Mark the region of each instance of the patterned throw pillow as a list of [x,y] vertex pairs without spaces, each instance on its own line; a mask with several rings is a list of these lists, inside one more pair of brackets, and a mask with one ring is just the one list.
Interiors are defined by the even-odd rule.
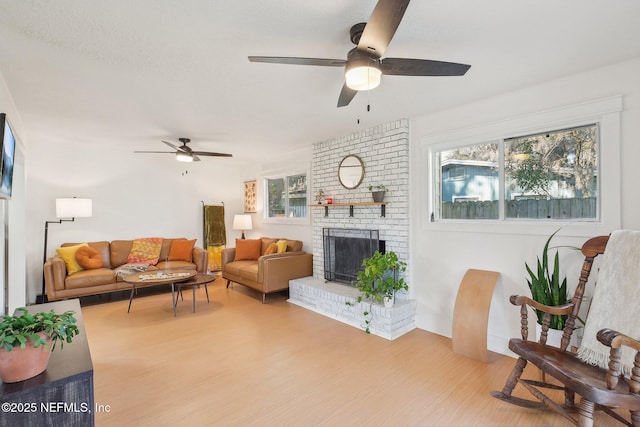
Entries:
[[157,237],[147,238],[135,239],[127,259],[127,263],[145,263],[156,266],[162,247],[163,238]]
[[271,243],[267,248],[265,252],[265,255],[268,255],[277,253],[277,247],[276,243]]

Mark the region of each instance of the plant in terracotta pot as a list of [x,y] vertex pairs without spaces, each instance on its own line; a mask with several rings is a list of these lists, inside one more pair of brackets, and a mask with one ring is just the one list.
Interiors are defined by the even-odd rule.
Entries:
[[0,321],[0,378],[6,383],[22,381],[33,377],[43,372],[46,368],[51,353],[55,348],[59,340],[61,349],[65,342],[71,343],[74,336],[79,333],[73,310],[58,315],[53,309],[49,312],[30,313],[24,308],[19,308],[16,314],[3,316]]
[[367,188],[371,191],[373,200],[375,202],[383,202],[387,188],[382,184],[380,184],[376,186],[371,185]]
[[[360,303],[365,300],[370,300],[369,309],[364,311],[366,332],[370,334],[371,310],[371,303],[375,302],[380,303],[384,303],[385,307],[389,308],[393,306],[396,291],[409,289],[404,278],[399,277],[399,273],[406,271],[406,262],[400,260],[395,252],[390,251],[383,254],[377,251],[371,257],[363,260],[362,265],[363,269],[359,271],[354,286],[361,292],[356,301]],[[348,301],[347,304],[352,305]]]

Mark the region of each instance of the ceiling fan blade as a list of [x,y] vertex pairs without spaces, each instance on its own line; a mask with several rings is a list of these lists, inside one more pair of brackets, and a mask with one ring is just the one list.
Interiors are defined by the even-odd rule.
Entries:
[[134,153],[154,153],[171,154],[175,154],[175,152],[156,151],[155,151],[134,151]]
[[373,54],[379,58],[383,56],[398,27],[409,4],[409,0],[379,0],[372,13],[366,25],[358,43],[358,50],[365,51]]
[[193,151],[192,154],[195,155],[205,156],[220,157],[233,157],[232,154],[225,153],[209,152]]
[[174,149],[178,151],[180,151],[184,152],[186,151],[177,146],[169,142],[162,140],[162,142]]
[[412,76],[461,76],[465,74],[471,66],[466,64],[429,60],[401,58],[384,58],[381,62],[381,68],[382,74],[387,75]]
[[340,107],[347,106],[355,96],[356,95],[358,91],[352,89],[348,87],[345,82],[343,86],[338,100],[337,107]]
[[301,65],[329,66],[342,67],[346,65],[347,60],[335,59],[309,58],[295,57],[281,57],[259,56],[249,56],[248,58],[251,62],[274,63],[282,64]]

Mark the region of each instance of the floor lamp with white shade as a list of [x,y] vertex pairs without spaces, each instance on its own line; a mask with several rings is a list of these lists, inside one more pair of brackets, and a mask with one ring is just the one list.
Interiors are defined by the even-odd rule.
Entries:
[[[44,245],[43,266],[46,261],[47,255],[48,231],[49,224],[67,222],[74,222],[75,218],[90,217],[92,216],[92,199],[84,198],[77,198],[62,198],[56,199],[56,217],[60,219],[56,221],[45,221],[44,240]],[[42,293],[36,297],[36,303],[44,303],[48,301],[46,294],[44,275],[44,271],[43,270],[42,285]]]

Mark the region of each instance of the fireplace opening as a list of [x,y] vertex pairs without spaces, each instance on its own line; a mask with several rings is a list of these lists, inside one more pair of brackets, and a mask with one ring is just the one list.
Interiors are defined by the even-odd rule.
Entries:
[[362,269],[362,260],[372,256],[376,250],[385,253],[385,240],[379,240],[379,230],[373,230],[352,229],[334,228],[323,228],[324,272],[324,276],[325,280],[340,282],[350,284],[357,279],[357,273]]

